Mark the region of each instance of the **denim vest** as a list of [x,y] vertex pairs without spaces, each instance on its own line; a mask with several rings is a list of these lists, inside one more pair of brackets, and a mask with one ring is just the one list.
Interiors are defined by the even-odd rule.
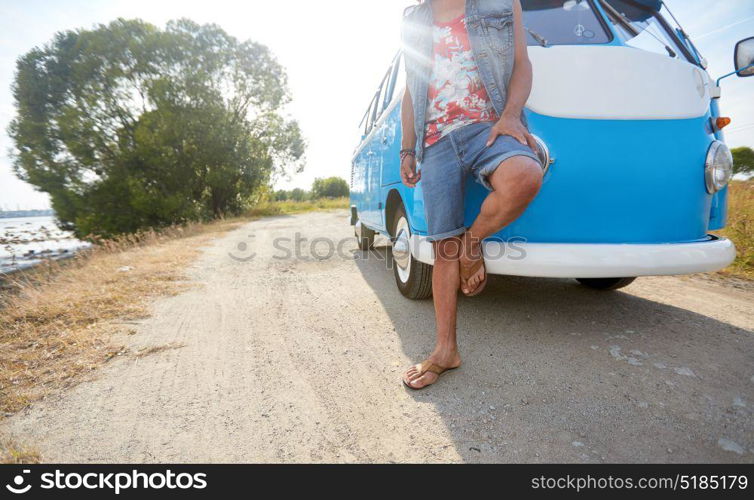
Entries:
[[[513,69],[514,59],[513,0],[466,0],[465,17],[472,52],[478,67],[480,76],[497,114],[501,115],[504,109],[507,96],[507,90]],[[419,5],[411,7],[406,10],[401,30],[402,48],[406,68],[407,84],[412,100],[417,141],[416,148],[416,159],[420,162],[423,156],[426,113],[429,85],[433,69],[433,40],[432,36],[433,14],[429,0],[426,0]]]

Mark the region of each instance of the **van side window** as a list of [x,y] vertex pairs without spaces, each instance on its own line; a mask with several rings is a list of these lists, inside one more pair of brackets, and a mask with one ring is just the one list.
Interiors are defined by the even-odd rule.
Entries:
[[396,91],[400,92],[404,84],[405,76],[403,66],[403,59],[401,54],[398,54],[394,60],[393,64],[388,74],[389,75],[389,79],[387,83],[387,89],[384,93],[383,104],[382,103],[383,110],[388,107],[396,95]]
[[406,84],[406,73],[404,59],[402,54],[398,54],[397,63],[398,68],[396,73],[396,77],[394,85],[394,92],[397,92],[402,99]]
[[401,93],[405,84],[405,71],[403,65],[403,59],[400,53],[395,59],[383,78],[360,124],[363,136],[368,135],[373,127],[392,100],[395,94],[397,88]]
[[374,97],[368,108],[364,118],[364,126],[363,135],[368,135],[370,131],[373,124],[373,119],[375,103]]
[[384,101],[384,96],[389,87],[388,82],[391,72],[388,71],[383,78],[374,96],[368,112],[367,121],[367,126],[365,130],[365,135],[368,134],[374,125],[379,119],[384,109],[383,103]]
[[387,108],[391,100],[393,92],[393,88],[392,85],[394,81],[394,66],[391,66],[386,76],[383,86],[382,92],[380,109],[383,111]]
[[389,89],[389,83],[390,71],[388,71],[383,77],[379,87],[375,96],[374,119],[375,123],[380,117],[384,108],[383,104],[385,95]]

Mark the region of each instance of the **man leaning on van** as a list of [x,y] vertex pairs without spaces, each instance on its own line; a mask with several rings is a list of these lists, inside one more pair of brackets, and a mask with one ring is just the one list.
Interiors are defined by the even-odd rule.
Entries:
[[[532,87],[532,68],[528,57],[520,0],[425,0],[406,10],[402,27],[403,52],[406,65],[407,85],[402,104],[401,179],[406,186],[413,187],[421,180],[429,240],[433,242],[435,257],[432,284],[436,321],[436,346],[427,359],[409,368],[403,376],[404,385],[412,389],[421,389],[436,382],[441,374],[461,365],[456,338],[457,295],[459,288],[467,297],[479,294],[488,282],[480,242],[520,216],[539,191],[542,179],[542,167],[535,153],[536,145],[523,120],[522,113]],[[469,173],[489,191],[471,227],[464,226],[463,180]]]

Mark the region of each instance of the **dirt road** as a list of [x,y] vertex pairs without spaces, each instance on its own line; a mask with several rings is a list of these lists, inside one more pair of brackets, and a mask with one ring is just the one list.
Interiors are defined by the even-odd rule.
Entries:
[[[432,302],[412,302],[399,295],[384,261],[384,249],[366,259],[355,248],[345,211],[269,218],[253,222],[215,242],[189,272],[197,287],[155,304],[154,315],[139,326],[137,334],[124,339],[132,351],[154,346],[155,354],[114,360],[93,379],[7,419],[2,430],[40,451],[45,461],[122,462],[387,462],[546,462],[648,462],[754,462],[754,292],[699,278],[644,278],[620,292],[604,293],[587,290],[568,280],[493,277],[482,297],[461,300],[459,322],[460,347],[465,364],[428,391],[408,392],[400,383],[401,370],[427,353],[433,338]],[[320,236],[343,242],[341,255],[319,261],[310,255],[311,241]],[[297,232],[304,239],[298,258],[279,259],[293,247]],[[326,257],[329,244],[318,240],[314,251]]]

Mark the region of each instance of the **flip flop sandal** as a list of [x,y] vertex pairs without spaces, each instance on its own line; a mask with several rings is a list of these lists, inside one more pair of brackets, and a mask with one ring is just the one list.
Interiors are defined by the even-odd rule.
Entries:
[[487,278],[486,268],[484,264],[484,258],[483,256],[476,260],[469,266],[465,265],[459,260],[460,270],[460,276],[462,284],[466,284],[470,278],[476,274],[480,268],[484,268],[484,278],[474,289],[467,293],[463,292],[463,285],[462,288],[462,292],[468,297],[472,297],[481,293],[487,284]]
[[417,377],[418,378],[422,376],[428,372],[435,373],[438,377],[435,382],[426,385],[422,387],[414,387],[408,383],[402,378],[403,384],[410,389],[415,390],[420,390],[425,388],[436,383],[440,376],[446,372],[454,370],[459,367],[449,367],[451,368],[442,367],[433,363],[428,359],[419,364],[415,365],[419,374]]

